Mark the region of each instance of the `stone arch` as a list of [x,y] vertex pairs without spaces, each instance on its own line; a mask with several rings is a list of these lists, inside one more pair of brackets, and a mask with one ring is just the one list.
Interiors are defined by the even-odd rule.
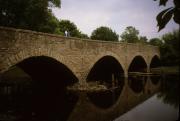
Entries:
[[98,54],[100,55],[96,55],[94,59],[93,57],[93,61],[90,62],[88,69],[87,75],[88,75],[93,67],[96,63],[97,62],[99,62],[97,61],[104,57],[106,56],[110,56],[114,58],[118,61],[122,68],[125,74],[126,72],[125,64],[122,62],[124,62],[124,58],[121,57],[114,53],[107,51],[109,52]]
[[[99,66],[97,65],[100,64],[104,61],[108,60],[110,62],[106,62],[108,63],[103,65],[106,66],[107,64],[107,67],[109,63],[110,65],[112,61],[115,63],[112,63],[117,65],[115,66],[119,66],[119,72],[120,70],[122,74],[123,73],[121,76],[125,77],[124,76],[124,70],[122,66],[116,58],[112,56],[108,55],[104,55],[104,56],[99,59],[99,60],[95,62],[93,66],[90,70],[88,74],[87,79],[88,79],[89,74],[92,72],[95,66]],[[101,70],[104,71],[106,70]],[[100,61],[101,61],[101,62],[100,63]],[[110,70],[109,69],[109,71],[110,71]]]
[[27,58],[33,57],[36,56],[46,56],[54,59],[67,66],[73,73],[77,78],[78,73],[77,75],[77,71],[76,66],[73,65],[76,65],[76,62],[74,62],[71,60],[60,54],[56,54],[56,52],[53,52],[51,49],[51,51],[47,49],[42,49],[43,48],[39,49],[29,50],[24,50],[17,53],[13,55],[8,56],[5,61],[4,60],[2,66],[3,64],[2,68],[4,69],[0,71],[3,72],[7,70],[12,66],[18,63]]
[[161,64],[160,57],[158,55],[154,55],[151,59],[150,64],[150,68],[158,67],[162,65]]
[[[22,60],[21,59],[17,60],[19,62],[14,64],[21,69],[32,78],[27,80],[28,77],[22,78],[18,78],[18,83],[16,83],[17,79],[10,78],[14,81],[5,80],[3,80],[7,82],[9,81],[9,88],[11,85],[11,90],[12,88],[14,92],[13,93],[19,95],[17,94],[21,94],[21,96],[15,96],[11,97],[18,100],[12,103],[19,106],[17,106],[11,110],[15,110],[14,112],[19,109],[22,109],[22,112],[16,112],[18,116],[18,113],[22,114],[21,116],[22,120],[29,120],[25,118],[30,118],[32,117],[27,117],[27,115],[31,116],[33,112],[36,116],[35,118],[32,116],[35,120],[57,120],[66,121],[70,115],[72,111],[78,100],[78,96],[74,93],[69,93],[67,87],[68,86],[78,82],[78,80],[68,67],[57,60],[51,57],[43,56],[39,56],[35,55],[37,56],[31,56],[26,58]],[[21,75],[24,73],[20,73]],[[22,94],[23,91],[23,96]]]
[[[103,91],[98,92],[100,93],[95,93],[91,92],[87,93],[88,96],[90,101],[98,107],[105,109],[107,109],[113,106],[117,101],[119,97],[124,86],[124,71],[121,65],[118,60],[114,57],[109,55],[105,55],[99,59],[93,66],[88,74],[87,79],[88,84],[102,85],[106,87],[107,89],[105,94]],[[113,92],[109,91],[109,89],[113,89]],[[101,102],[104,101],[104,103]],[[94,82],[96,83],[93,83]]]
[[[147,72],[148,66],[147,62],[147,58],[143,55],[137,54],[139,55],[134,55],[129,62],[128,66],[127,70],[128,68],[128,72],[132,70],[132,68],[136,68],[137,66],[137,70],[135,71],[146,72]],[[141,70],[141,67],[144,67],[145,70]],[[137,65],[136,64],[136,63],[140,65],[139,66]]]

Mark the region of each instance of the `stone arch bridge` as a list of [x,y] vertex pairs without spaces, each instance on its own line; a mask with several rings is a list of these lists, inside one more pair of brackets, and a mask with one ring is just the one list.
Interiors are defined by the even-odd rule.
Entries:
[[[30,58],[36,58],[40,57],[44,58],[50,58],[48,62],[52,62],[56,61],[62,64],[70,70],[77,78],[80,84],[86,83],[89,74],[97,64],[97,70],[104,71],[98,68],[104,68],[109,64],[111,65],[105,69],[106,70],[111,70],[113,73],[112,65],[115,67],[121,67],[121,72],[122,70],[124,76],[128,78],[128,72],[132,70],[133,71],[140,71],[139,68],[144,67],[141,71],[149,72],[151,67],[155,67],[157,65],[157,61],[160,57],[159,48],[154,46],[143,44],[135,44],[115,42],[109,42],[92,40],[67,37],[60,36],[56,35],[37,32],[27,30],[23,30],[11,28],[0,27],[0,72],[2,73],[9,69],[9,68]],[[29,61],[29,65],[31,65],[31,61]],[[98,66],[99,63],[102,66]],[[47,60],[43,59],[41,60]]]

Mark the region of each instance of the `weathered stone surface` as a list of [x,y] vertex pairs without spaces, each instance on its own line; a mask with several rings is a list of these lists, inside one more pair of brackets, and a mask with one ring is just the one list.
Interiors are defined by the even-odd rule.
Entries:
[[105,56],[112,56],[118,60],[122,67],[125,73],[125,76],[127,76],[127,71],[130,64],[135,57],[139,55],[143,57],[148,66],[148,70],[152,58],[156,55],[160,58],[160,53],[158,47],[142,44],[134,44],[115,42],[110,42],[91,40],[85,40],[77,38],[69,38],[61,36],[26,30],[23,30],[11,28],[0,27],[0,72],[4,72],[10,67],[27,58],[34,56],[42,56],[42,55],[54,58],[65,65],[74,73],[81,83],[86,83],[86,78],[89,72],[95,63],[100,59]]

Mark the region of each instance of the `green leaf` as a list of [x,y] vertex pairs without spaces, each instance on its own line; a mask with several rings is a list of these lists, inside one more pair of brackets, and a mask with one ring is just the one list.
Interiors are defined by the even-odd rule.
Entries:
[[166,9],[161,12],[157,15],[156,19],[158,23],[159,26],[160,19],[161,20],[163,15],[169,10],[173,8],[172,7],[167,9]]
[[164,10],[157,15],[156,19],[158,23],[157,26],[159,26],[159,30],[157,31],[159,31],[164,28],[171,18],[173,13],[174,9],[173,10],[171,6],[170,8]]

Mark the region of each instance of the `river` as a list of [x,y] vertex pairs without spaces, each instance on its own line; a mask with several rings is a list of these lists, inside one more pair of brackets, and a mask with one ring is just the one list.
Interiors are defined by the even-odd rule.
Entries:
[[29,79],[23,78],[23,81],[17,80],[20,78],[13,80],[6,81],[0,80],[0,121],[177,121],[179,117],[179,76],[175,75],[165,75],[163,76],[150,76],[136,77],[125,79],[123,85],[113,89],[94,91],[96,92],[85,90],[69,90],[66,88],[60,89],[53,84],[51,88],[47,88],[49,84],[37,88],[41,90],[34,89],[33,81]]

